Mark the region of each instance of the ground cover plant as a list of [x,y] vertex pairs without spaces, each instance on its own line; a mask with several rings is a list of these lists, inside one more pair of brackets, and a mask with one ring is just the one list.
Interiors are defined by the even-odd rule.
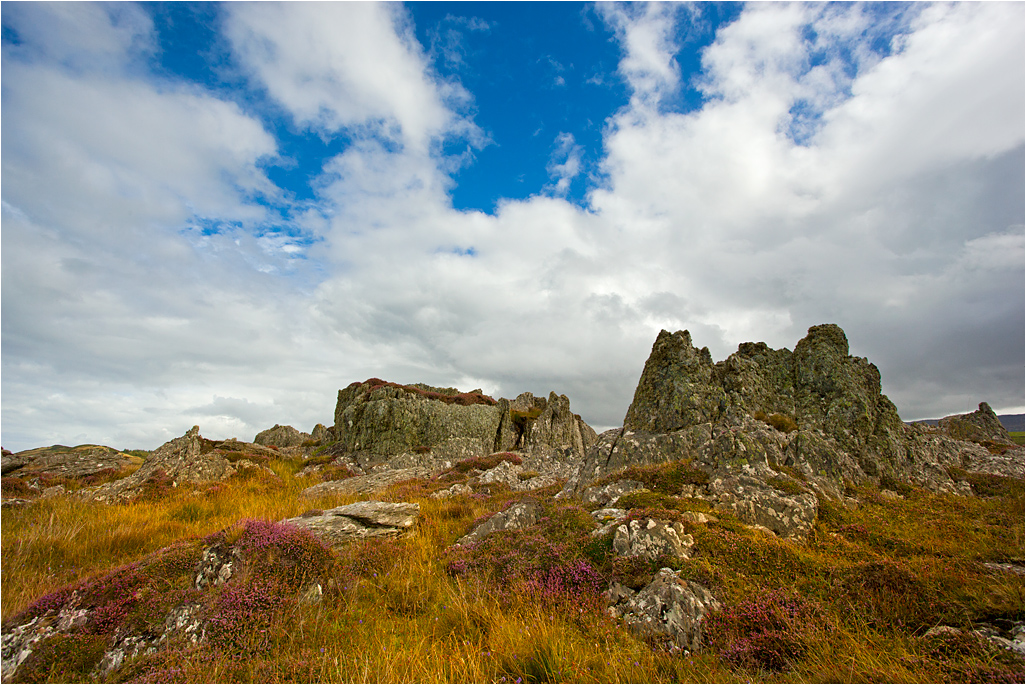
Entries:
[[[593,538],[589,507],[572,499],[552,500],[559,486],[524,494],[501,489],[443,500],[430,497],[452,479],[425,479],[396,484],[378,498],[417,502],[422,508],[415,535],[399,539],[367,540],[334,550],[276,521],[354,501],[354,496],[327,495],[311,500],[299,496],[319,475],[299,476],[301,459],[269,459],[275,477],[253,470],[206,488],[160,487],[128,504],[108,505],[84,502],[69,493],[3,511],[3,624],[41,612],[72,592],[98,610],[85,631],[57,633],[37,650],[18,679],[43,682],[95,681],[96,665],[115,636],[147,625],[174,605],[196,601],[208,638],[127,659],[105,679],[126,682],[576,682],[837,681],[860,682],[1023,682],[1022,659],[966,632],[926,633],[940,624],[958,629],[1023,620],[1023,577],[994,565],[1023,562],[1023,480],[965,477],[976,496],[941,495],[910,487],[900,499],[871,487],[853,487],[856,502],[824,502],[807,541],[791,542],[746,526],[730,514],[710,511],[709,503],[679,496],[682,486],[702,480],[687,462],[632,469],[629,476],[650,486],[618,502],[633,516],[679,520],[695,543],[690,559],[646,561],[612,555],[611,534]],[[641,588],[663,564],[710,589],[724,606],[707,620],[707,648],[696,654],[670,652],[662,641],[638,638],[604,613],[602,593],[610,580]],[[194,570],[205,549],[235,544],[247,560],[226,584],[204,594],[193,586]],[[452,544],[491,514],[528,499],[541,507],[536,526],[494,534],[468,546]],[[324,591],[319,600],[305,594],[316,583]],[[696,523],[696,511],[710,516],[709,523]],[[469,477],[472,467],[448,476]]]

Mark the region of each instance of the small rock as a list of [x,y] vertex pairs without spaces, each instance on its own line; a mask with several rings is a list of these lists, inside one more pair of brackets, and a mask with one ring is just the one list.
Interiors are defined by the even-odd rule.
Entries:
[[652,634],[671,636],[677,646],[683,650],[695,651],[701,646],[703,635],[703,624],[706,614],[722,606],[706,588],[694,582],[680,579],[678,573],[668,568],[662,568],[650,584],[636,593],[615,582],[606,595],[610,605],[607,611],[616,618],[621,618],[632,631],[643,636]]
[[521,529],[536,524],[540,515],[540,507],[534,500],[525,500],[495,514],[479,525],[471,532],[459,539],[456,544],[461,545],[476,542],[493,532],[502,530]]

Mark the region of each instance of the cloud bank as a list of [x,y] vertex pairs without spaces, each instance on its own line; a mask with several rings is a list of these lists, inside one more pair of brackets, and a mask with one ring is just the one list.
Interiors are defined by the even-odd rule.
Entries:
[[[897,6],[755,4],[744,9],[702,52],[700,74],[682,74],[677,55],[700,10],[672,5],[598,7],[608,37],[621,47],[619,72],[630,97],[605,124],[600,171],[584,204],[564,200],[565,187],[580,173],[581,150],[569,132],[554,139],[551,158],[538,160],[553,183],[524,198],[503,199],[492,214],[452,208],[453,173],[489,140],[473,114],[473,93],[437,73],[401,5],[237,3],[223,6],[219,29],[249,95],[234,97],[194,82],[157,76],[150,65],[160,49],[151,17],[136,5],[7,4],[2,19],[19,41],[4,41],[3,61],[2,442],[7,449],[86,442],[152,448],[198,422],[205,436],[249,438],[274,423],[331,424],[336,389],[369,377],[476,388],[504,396],[553,390],[570,395],[575,410],[597,428],[620,425],[656,332],[686,328],[720,360],[748,339],[791,348],[810,325],[835,321],[847,331],[853,352],[879,365],[887,392],[906,420],[970,410],[980,401],[1022,411],[1024,346],[1024,6],[1002,3]],[[294,132],[347,143],[316,174],[313,200],[297,201],[271,181],[266,169],[287,154],[270,123],[277,118]],[[678,105],[683,88],[698,89],[702,106],[684,111]]]

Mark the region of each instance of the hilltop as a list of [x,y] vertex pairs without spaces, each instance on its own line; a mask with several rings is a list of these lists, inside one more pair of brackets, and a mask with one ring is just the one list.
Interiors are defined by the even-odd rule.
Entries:
[[318,425],[309,433],[278,424],[248,441],[203,439],[198,426],[143,457],[97,446],[45,448],[3,456],[3,677],[5,681],[462,681],[877,680],[1022,682],[1024,453],[985,401],[969,414],[909,426],[881,390],[880,371],[867,359],[851,356],[844,331],[829,323],[811,328],[792,350],[747,342],[719,363],[685,331],[659,333],[621,427],[597,435],[560,394],[496,399],[480,392],[368,379],[339,390],[331,426]]

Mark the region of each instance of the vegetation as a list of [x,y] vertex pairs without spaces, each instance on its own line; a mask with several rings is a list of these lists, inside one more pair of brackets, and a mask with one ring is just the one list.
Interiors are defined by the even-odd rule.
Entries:
[[[1021,576],[982,564],[1023,562],[1023,481],[957,474],[983,497],[936,494],[912,487],[903,498],[885,497],[875,488],[852,486],[859,503],[825,502],[811,536],[802,544],[756,531],[721,511],[707,524],[696,524],[687,512],[710,511],[707,503],[678,496],[682,485],[700,479],[686,462],[628,469],[614,477],[640,480],[650,489],[620,499],[633,518],[654,515],[679,520],[695,541],[691,559],[646,561],[612,556],[611,534],[594,539],[590,514],[580,502],[550,499],[555,488],[528,494],[505,491],[439,500],[427,495],[470,471],[453,470],[444,481],[425,479],[394,485],[382,497],[417,501],[422,509],[415,536],[394,540],[369,540],[334,551],[276,521],[354,501],[352,496],[298,497],[318,476],[295,477],[303,465],[298,459],[271,459],[276,478],[254,469],[221,484],[199,488],[154,486],[153,492],[131,503],[111,506],[85,502],[68,493],[4,511],[2,537],[3,624],[45,611],[73,591],[98,608],[86,633],[55,633],[24,663],[19,679],[40,682],[89,681],[113,633],[151,620],[181,602],[199,601],[208,620],[207,640],[129,658],[105,679],[117,681],[206,682],[245,681],[278,682],[723,682],[752,681],[1023,682],[1023,661],[968,632],[925,635],[938,624],[970,629],[984,622],[1023,620],[1024,592]],[[662,641],[637,638],[603,612],[602,592],[610,580],[641,588],[663,564],[710,589],[724,607],[708,619],[708,648],[694,655],[671,650]],[[451,544],[488,516],[529,495],[543,508],[540,523],[528,529],[498,533],[458,549]],[[193,589],[194,569],[205,547],[229,542],[245,550],[246,565],[226,584],[203,594]],[[323,587],[322,601],[305,601],[302,594],[312,581]],[[780,482],[800,486],[784,471]]]
[[382,387],[388,387],[397,388],[411,394],[418,395],[425,398],[441,401],[445,403],[466,406],[477,404],[496,405],[496,399],[478,392],[462,393],[444,393],[426,389],[415,385],[404,385],[375,378],[362,382],[354,382],[348,387],[367,386],[367,391],[371,392]]

